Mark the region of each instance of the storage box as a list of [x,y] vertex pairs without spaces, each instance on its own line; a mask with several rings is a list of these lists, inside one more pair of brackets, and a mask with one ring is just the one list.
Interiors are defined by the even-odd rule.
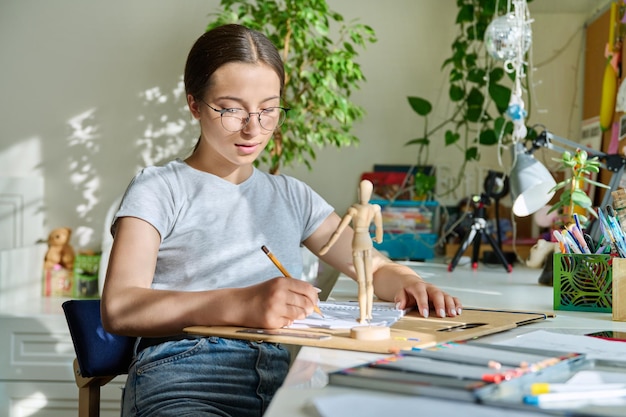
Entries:
[[612,312],[612,260],[610,255],[578,254],[554,254],[553,261],[554,310],[561,310],[597,312]]
[[[391,203],[386,200],[371,200],[370,203],[381,205],[382,212],[384,236],[381,244],[374,243],[375,248],[394,260],[424,260],[434,258],[438,234],[436,233],[438,226],[438,203],[433,201],[419,201],[401,200]],[[371,224],[371,234],[375,233],[375,226]]]
[[75,256],[74,267],[74,297],[81,298],[96,298],[99,296],[98,275],[101,256],[100,254],[95,255],[79,254]]
[[73,272],[64,268],[59,265],[55,265],[55,267],[48,270],[43,270],[43,296],[48,297],[73,297]]
[[434,201],[422,201],[400,200],[395,201],[391,204],[386,200],[371,200],[370,203],[380,205],[382,209],[383,227],[385,233],[392,233],[396,234],[406,233],[410,234],[419,233],[437,233],[438,223],[439,204]]
[[384,233],[383,240],[381,244],[374,243],[374,247],[389,257],[394,260],[415,260],[417,261],[431,259],[435,257],[435,247],[437,242],[438,236],[432,233],[402,234]]

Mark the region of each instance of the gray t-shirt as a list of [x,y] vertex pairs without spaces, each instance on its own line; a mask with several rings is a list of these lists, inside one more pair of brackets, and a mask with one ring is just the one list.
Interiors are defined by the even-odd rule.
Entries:
[[302,269],[301,242],[310,236],[332,212],[333,208],[306,184],[289,176],[268,174],[256,169],[245,182],[235,185],[211,174],[194,169],[181,160],[175,160],[161,167],[148,167],[139,172],[129,185],[113,222],[112,232],[115,236],[117,218],[130,216],[141,219],[151,224],[160,234],[161,240],[152,287],[158,289],[170,289],[192,291],[249,286],[282,275],[262,250],[264,244],[294,277],[300,277]]

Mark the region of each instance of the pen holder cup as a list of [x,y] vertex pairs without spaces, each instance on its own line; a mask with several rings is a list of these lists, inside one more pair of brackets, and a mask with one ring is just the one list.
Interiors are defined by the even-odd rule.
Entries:
[[582,311],[591,312],[612,312],[612,260],[610,255],[580,254],[563,254],[555,253],[553,259],[553,284],[554,296],[553,309],[558,310]]

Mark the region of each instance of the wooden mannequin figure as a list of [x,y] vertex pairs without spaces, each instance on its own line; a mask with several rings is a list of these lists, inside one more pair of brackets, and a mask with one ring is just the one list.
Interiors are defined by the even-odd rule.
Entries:
[[360,182],[359,193],[360,202],[351,206],[326,245],[321,249],[320,254],[324,255],[337,240],[348,224],[352,221],[354,232],[352,243],[353,262],[358,282],[358,300],[360,312],[359,323],[364,324],[372,319],[372,310],[374,294],[373,289],[372,256],[373,243],[370,234],[370,226],[374,221],[375,229],[375,243],[381,243],[383,239],[383,233],[381,207],[376,204],[369,204],[373,189],[373,184],[366,179]]

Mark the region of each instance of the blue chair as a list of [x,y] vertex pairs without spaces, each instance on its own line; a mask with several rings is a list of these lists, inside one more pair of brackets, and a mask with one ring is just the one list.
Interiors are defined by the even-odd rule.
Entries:
[[133,355],[135,338],[110,334],[103,328],[100,313],[100,300],[94,300],[69,300],[62,304],[76,354],[74,362],[74,372],[76,383],[79,389],[79,417],[97,417],[100,413],[100,388],[119,375],[127,374]]

